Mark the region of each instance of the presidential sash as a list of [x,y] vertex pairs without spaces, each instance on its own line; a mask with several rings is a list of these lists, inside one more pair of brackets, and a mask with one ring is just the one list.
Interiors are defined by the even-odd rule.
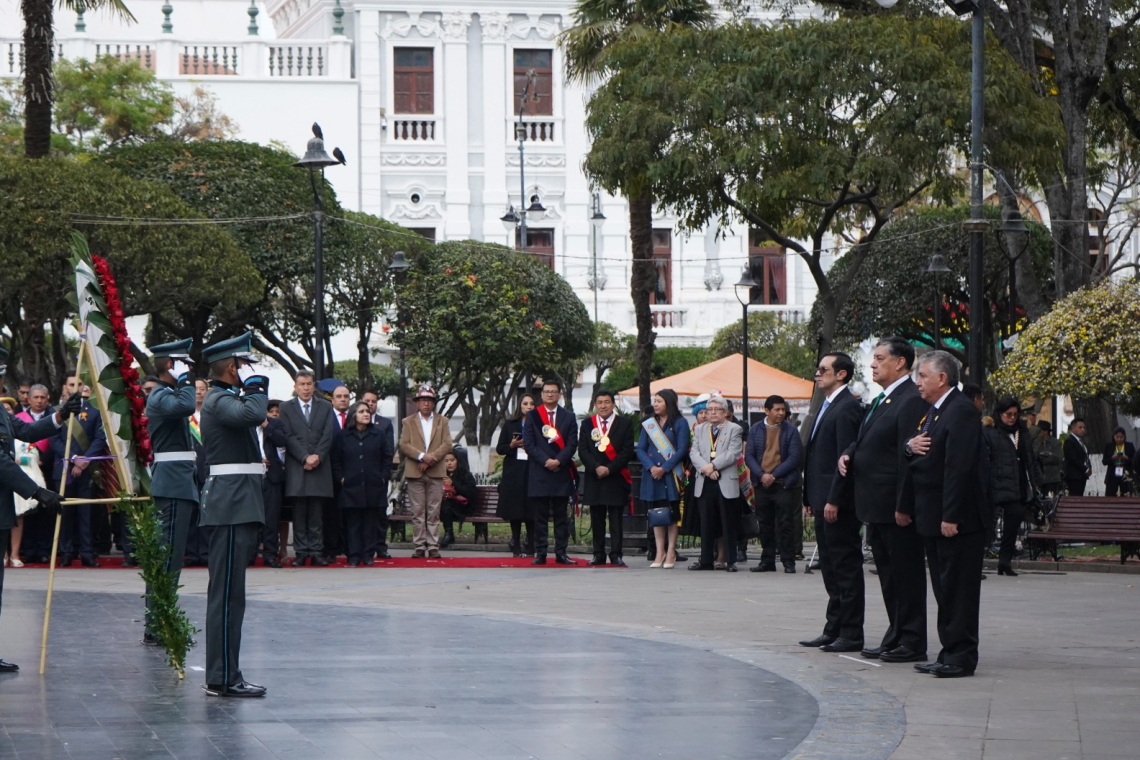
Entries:
[[[594,428],[591,434],[591,440],[595,442],[596,448],[612,462],[616,457],[616,451],[607,433],[603,433],[601,429],[601,423],[597,415],[593,415],[592,420]],[[632,484],[631,476],[627,467],[622,469],[620,473],[627,484]]]
[[557,406],[553,413],[548,411],[545,405],[538,406],[538,412],[543,424],[541,431],[542,436],[559,450],[564,449],[564,442],[561,435],[556,426]]

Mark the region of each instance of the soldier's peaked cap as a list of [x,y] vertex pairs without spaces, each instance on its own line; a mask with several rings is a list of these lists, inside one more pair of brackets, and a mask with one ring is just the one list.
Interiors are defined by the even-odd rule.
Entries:
[[189,338],[182,340],[153,346],[150,348],[153,358],[157,359],[162,358],[169,358],[185,360],[189,358],[190,353],[193,343],[193,338]]
[[251,342],[252,338],[252,332],[247,332],[240,336],[216,343],[203,349],[203,361],[209,364],[229,358],[240,358],[252,362],[256,361],[252,354]]

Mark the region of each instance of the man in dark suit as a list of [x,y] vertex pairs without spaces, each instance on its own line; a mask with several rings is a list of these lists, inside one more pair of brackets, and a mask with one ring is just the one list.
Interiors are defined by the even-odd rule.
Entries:
[[578,564],[567,553],[569,530],[567,510],[568,501],[576,488],[574,467],[572,460],[578,444],[578,430],[573,414],[560,406],[561,387],[558,382],[551,380],[543,383],[539,406],[527,413],[524,428],[524,447],[529,459],[528,496],[535,514],[535,555],[531,565],[545,565],[549,542],[548,523],[553,518],[555,538],[555,561],[559,564]]
[[331,450],[339,430],[330,402],[315,394],[314,376],[309,371],[297,372],[294,387],[296,397],[282,404],[279,418],[283,433],[287,455],[285,466],[285,497],[291,501],[293,509],[295,559],[294,566],[302,567],[308,559],[313,566],[327,566],[328,562],[323,556],[322,509],[325,501],[333,497]]
[[889,623],[880,645],[863,649],[862,656],[887,662],[925,662],[927,653],[926,577],[923,541],[907,516],[905,527],[899,523],[895,513],[901,496],[906,462],[902,448],[916,430],[917,423],[927,408],[910,376],[915,354],[913,346],[901,337],[887,337],[875,345],[871,364],[872,378],[883,390],[873,401],[864,416],[858,436],[840,458],[829,502],[854,504],[858,520],[866,524],[867,541],[872,550]]
[[[375,391],[367,391],[362,394],[361,399],[367,405],[372,416],[372,422],[383,439],[391,444],[391,449],[395,452],[395,435],[392,421],[377,413],[379,397]],[[380,559],[391,559],[388,549],[387,539],[389,528],[389,520],[386,507],[376,511],[377,526],[376,533],[377,541],[375,547],[365,547],[368,553]]]
[[847,387],[855,371],[854,361],[846,353],[834,352],[821,357],[815,376],[817,389],[824,394],[824,401],[811,426],[804,452],[804,515],[814,517],[820,567],[828,597],[825,624],[822,635],[814,639],[800,642],[803,646],[818,647],[827,652],[851,652],[863,649],[864,589],[860,527],[854,504],[847,499],[835,504],[829,500],[839,458],[855,440],[863,414],[861,405]]
[[959,363],[945,351],[932,351],[918,361],[917,382],[922,399],[929,405],[912,438],[903,446],[908,462],[899,512],[915,521],[919,535],[924,538],[932,586],[938,605],[937,628],[942,648],[935,663],[915,665],[916,669],[947,679],[973,675],[977,665],[981,570],[990,511],[983,484],[983,451],[981,419],[976,407],[958,390]]
[[600,566],[606,563],[605,543],[607,515],[610,528],[610,563],[617,566],[625,566],[622,556],[623,542],[623,513],[630,504],[630,477],[627,467],[635,452],[633,430],[629,419],[615,413],[614,392],[603,389],[596,394],[594,404],[595,414],[583,420],[578,438],[579,456],[584,468],[584,482],[583,501],[590,506],[593,553],[589,566]]
[[1075,418],[1069,425],[1069,433],[1063,444],[1064,466],[1064,476],[1068,494],[1072,496],[1083,496],[1087,481],[1091,475],[1091,463],[1086,445],[1083,440],[1086,433],[1085,421],[1081,418]]
[[[67,467],[66,496],[74,498],[92,498],[92,474],[97,468],[90,458],[102,456],[106,450],[106,439],[100,413],[89,400],[82,398],[70,450],[71,462],[64,462],[68,433],[61,428],[49,441],[55,464],[51,481],[58,486]],[[60,537],[58,566],[70,566],[78,554],[84,567],[99,567],[93,541],[93,519],[97,514],[101,519],[105,515],[106,505],[64,505]],[[76,376],[68,376],[64,389],[68,400],[74,395],[82,396],[83,387]]]
[[281,401],[272,399],[268,403],[266,420],[258,432],[264,461],[266,465],[266,476],[262,483],[265,517],[261,540],[263,561],[266,566],[278,568],[283,566],[278,558],[280,543],[279,525],[286,478],[285,473],[284,438],[279,418]]

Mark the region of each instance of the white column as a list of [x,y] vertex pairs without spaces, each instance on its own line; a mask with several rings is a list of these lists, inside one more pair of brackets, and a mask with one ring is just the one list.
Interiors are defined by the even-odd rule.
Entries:
[[328,42],[328,77],[338,79],[351,79],[351,59],[352,43],[343,35],[334,35]]
[[359,62],[356,74],[360,89],[360,127],[361,207],[364,211],[377,215],[383,215],[382,197],[381,193],[384,169],[381,163],[381,151],[382,137],[380,108],[384,105],[382,98],[383,85],[381,63],[387,39],[377,36],[380,29],[380,14],[375,11],[362,11],[357,14],[356,23]]
[[470,190],[468,182],[468,99],[470,95],[468,88],[467,31],[472,18],[469,12],[455,11],[442,14],[440,24],[444,41],[443,112],[446,153],[445,228],[443,238],[448,239],[465,239],[470,237]]
[[[506,14],[496,12],[480,13],[483,45],[483,82],[481,95],[484,106],[484,216],[485,240],[514,246],[514,233],[504,230],[500,218],[507,210],[509,194],[506,162],[507,148],[507,124],[505,116],[508,112],[508,89],[510,85],[507,66],[506,40],[509,18]],[[516,185],[518,174],[512,173]]]
[[[560,98],[563,105],[563,128],[565,192],[564,205],[566,216],[564,230],[565,243],[562,253],[569,252],[579,256],[590,251],[590,189],[588,179],[580,167],[589,150],[589,143],[585,128],[585,92],[578,86],[568,87],[565,80],[563,67],[559,56],[555,80],[555,99]],[[565,260],[558,270],[576,286],[585,286],[592,268],[592,261],[577,258]],[[606,270],[599,243],[598,266],[600,274]],[[588,297],[592,307],[592,292],[583,292],[583,299]]]

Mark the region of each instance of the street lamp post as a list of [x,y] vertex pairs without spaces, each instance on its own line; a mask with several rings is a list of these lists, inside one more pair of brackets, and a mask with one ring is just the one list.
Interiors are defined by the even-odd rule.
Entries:
[[[403,321],[402,309],[397,286],[402,284],[403,275],[407,272],[410,266],[403,251],[395,251],[392,260],[387,269],[393,277],[393,291],[396,304],[397,321],[404,328]],[[398,392],[398,422],[397,439],[402,433],[402,425],[406,410],[406,388],[407,384],[406,339],[400,342],[400,384]]]
[[[305,155],[302,159],[294,163],[294,167],[307,169],[314,197],[314,225],[315,229],[314,274],[314,325],[315,335],[314,368],[315,380],[322,380],[325,368],[324,353],[325,321],[324,316],[323,236],[323,200],[324,168],[343,162],[330,157],[326,152],[320,127],[314,122],[313,129],[314,137],[308,141]],[[321,181],[318,186],[317,177],[318,169]],[[337,156],[342,155],[337,148]]]
[[942,293],[940,285],[940,275],[950,273],[942,254],[935,253],[931,257],[929,265],[925,272],[933,275],[934,299],[933,303],[934,337],[934,345],[937,350],[941,350],[942,346],[941,320],[942,302]]
[[[734,286],[735,295],[742,306],[743,371],[742,376],[742,404],[744,427],[747,432],[750,426],[750,417],[748,379],[749,361],[748,316],[748,307],[752,299],[752,288],[759,286],[753,278],[750,267],[746,266],[743,271],[740,279]],[[742,298],[742,289],[744,294]]]
[[590,280],[590,286],[593,290],[594,310],[594,323],[598,323],[598,291],[605,287],[605,278],[601,275],[598,265],[598,234],[606,219],[601,209],[600,193],[596,191],[591,195],[591,214],[590,218],[592,259],[592,272]]
[[537,75],[534,69],[528,69],[526,76],[526,81],[520,100],[518,121],[516,125],[516,136],[518,143],[520,178],[520,204],[517,214],[514,207],[510,205],[507,212],[501,219],[508,233],[517,227],[519,231],[520,249],[525,253],[527,246],[527,220],[529,215],[536,221],[541,221],[546,211],[536,195],[528,207],[526,194],[525,171],[525,146],[526,134],[524,121],[525,109],[528,104],[539,99],[537,88]]

